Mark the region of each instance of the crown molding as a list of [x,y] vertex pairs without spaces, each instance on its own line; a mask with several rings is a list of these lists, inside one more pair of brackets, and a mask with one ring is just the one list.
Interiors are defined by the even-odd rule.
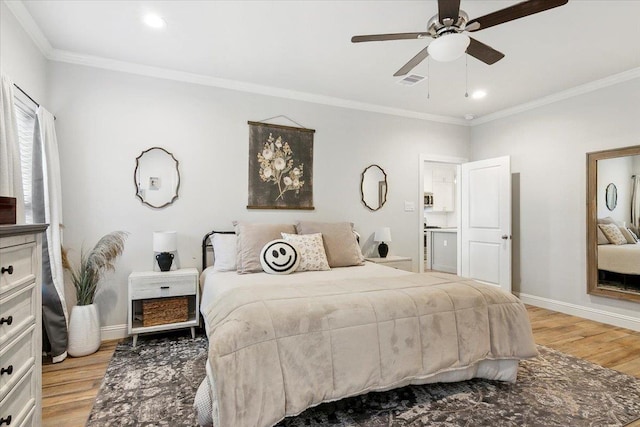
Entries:
[[33,18],[24,5],[21,0],[3,0],[3,1],[38,48],[47,59],[51,59],[51,52],[54,50],[52,46]]
[[471,120],[395,108],[340,98],[232,80],[121,61],[62,50],[54,49],[24,5],[21,0],[2,0],[8,7],[45,57],[50,60],[152,77],[197,84],[294,100],[337,107],[429,121],[468,127],[473,127],[557,102],[640,77],[640,67],[623,72],[513,107],[502,110]]
[[510,108],[504,109],[470,121],[471,127],[504,118],[530,110],[571,98],[634,79],[640,78],[640,67],[597,80],[532,101]]
[[54,61],[86,66],[152,77],[196,84],[270,96],[325,105],[384,114],[450,124],[468,126],[468,121],[447,116],[436,115],[360,102],[352,100],[292,90],[240,81],[218,78],[210,76],[144,65],[101,57],[86,55],[52,48],[49,59]]

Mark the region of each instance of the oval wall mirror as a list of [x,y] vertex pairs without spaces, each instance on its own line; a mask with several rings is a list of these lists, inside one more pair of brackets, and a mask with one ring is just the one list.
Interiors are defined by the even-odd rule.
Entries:
[[369,166],[362,172],[361,185],[361,199],[364,205],[369,209],[373,211],[377,211],[385,204],[387,196],[387,176],[383,169],[379,166],[374,164]]
[[617,204],[617,188],[614,183],[610,183],[606,188],[606,206],[609,211],[613,211],[616,208]]
[[145,204],[154,208],[163,208],[173,203],[178,197],[178,191],[180,184],[180,176],[178,167],[179,163],[171,153],[164,149],[159,147],[153,147],[142,152],[136,159],[136,166],[134,174],[134,183],[136,187],[136,196]]

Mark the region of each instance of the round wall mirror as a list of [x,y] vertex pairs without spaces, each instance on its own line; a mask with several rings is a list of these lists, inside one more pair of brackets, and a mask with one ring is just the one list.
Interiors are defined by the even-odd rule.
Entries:
[[381,167],[377,165],[370,165],[362,172],[361,185],[361,199],[364,205],[369,209],[373,211],[377,211],[385,204],[387,195],[387,175]]
[[616,208],[617,204],[617,189],[615,185],[616,184],[610,183],[606,188],[606,206],[609,211],[613,211]]
[[171,153],[160,147],[153,147],[142,152],[136,159],[136,166],[134,174],[134,181],[136,188],[136,196],[145,204],[154,208],[162,208],[171,204],[178,198],[178,191],[180,184],[180,176],[178,167],[179,163]]

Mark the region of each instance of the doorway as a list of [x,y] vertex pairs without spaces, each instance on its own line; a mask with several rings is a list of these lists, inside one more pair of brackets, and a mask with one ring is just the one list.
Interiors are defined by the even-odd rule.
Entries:
[[460,233],[458,233],[460,222],[460,165],[467,162],[466,158],[438,156],[423,154],[420,158],[419,198],[420,216],[419,231],[421,235],[419,253],[419,272],[433,270],[451,273],[460,275],[461,270]]

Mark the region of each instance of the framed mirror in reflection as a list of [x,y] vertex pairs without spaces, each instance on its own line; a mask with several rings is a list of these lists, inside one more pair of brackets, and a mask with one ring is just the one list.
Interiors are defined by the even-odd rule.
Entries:
[[387,186],[387,176],[384,170],[380,166],[373,164],[364,169],[361,178],[361,199],[365,207],[373,211],[379,210],[386,203],[388,187]]
[[173,203],[178,197],[178,192],[180,185],[179,163],[171,153],[164,149],[159,147],[152,147],[142,152],[136,159],[136,167],[134,173],[134,183],[136,187],[136,195],[142,202],[142,203],[154,208],[163,208]]
[[617,205],[617,188],[615,184],[614,183],[610,183],[606,188],[606,192],[605,196],[606,206],[609,211],[613,211],[616,207]]
[[640,235],[640,146],[635,146],[597,152],[587,154],[588,177],[587,188],[587,262],[588,294],[604,296],[640,302],[640,243],[637,236]]

